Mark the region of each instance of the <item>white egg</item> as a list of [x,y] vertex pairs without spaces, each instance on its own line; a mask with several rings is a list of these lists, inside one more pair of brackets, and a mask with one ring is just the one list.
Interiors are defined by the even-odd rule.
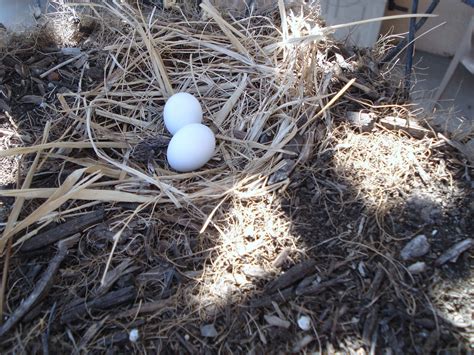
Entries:
[[211,129],[199,123],[187,124],[174,135],[169,143],[167,151],[167,157],[169,165],[175,170],[181,172],[189,172],[200,168],[206,164],[211,159],[214,154],[215,148],[215,136]]
[[164,121],[167,130],[173,135],[183,127],[189,124],[196,123],[201,123],[202,121],[203,114],[201,106],[198,100],[192,95],[188,93],[183,92],[172,95],[166,102],[163,113]]

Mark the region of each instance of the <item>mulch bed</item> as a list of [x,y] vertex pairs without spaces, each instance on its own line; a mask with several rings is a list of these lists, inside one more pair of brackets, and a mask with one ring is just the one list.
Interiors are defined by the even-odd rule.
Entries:
[[[413,115],[395,73],[377,63],[391,44],[382,41],[374,51],[349,49],[331,39],[330,33],[311,8],[271,9],[249,18],[231,19],[204,2],[200,14],[194,9],[156,10],[150,19],[126,4],[90,8],[72,22],[65,14],[51,14],[42,31],[9,39],[9,47],[0,50],[0,182],[0,209],[2,260],[2,321],[0,335],[2,353],[124,352],[195,353],[286,353],[293,352],[398,353],[467,353],[474,339],[470,305],[473,296],[472,253],[474,226],[473,166],[441,136]],[[168,167],[161,144],[169,138],[161,120],[162,106],[172,91],[190,91],[201,100],[207,122],[217,135],[218,145],[215,157],[199,172],[178,175]],[[65,18],[71,27],[67,35],[50,35],[51,27],[60,29]],[[369,119],[363,124],[354,115]]]

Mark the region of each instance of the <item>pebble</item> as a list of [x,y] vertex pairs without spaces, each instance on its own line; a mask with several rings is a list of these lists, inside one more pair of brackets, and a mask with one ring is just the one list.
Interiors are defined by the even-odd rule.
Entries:
[[311,321],[310,317],[306,316],[300,316],[297,321],[299,328],[305,331],[311,329]]
[[430,251],[430,245],[425,235],[419,235],[406,244],[404,248],[401,250],[400,255],[403,260],[407,260],[416,258],[424,255]]
[[204,337],[212,338],[217,337],[218,333],[214,325],[213,324],[209,324],[201,327],[200,332],[201,330],[201,335]]
[[426,263],[424,262],[418,262],[414,263],[408,267],[408,271],[413,275],[423,273],[425,270],[426,272]]
[[139,337],[139,333],[138,329],[132,329],[129,334],[129,339],[131,342],[135,342],[138,341]]
[[58,72],[54,71],[55,72],[52,72],[47,75],[47,79],[50,81],[58,81],[60,80],[60,76]]

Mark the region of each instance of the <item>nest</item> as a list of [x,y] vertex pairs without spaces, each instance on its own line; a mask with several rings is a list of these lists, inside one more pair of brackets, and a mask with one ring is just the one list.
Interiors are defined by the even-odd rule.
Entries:
[[[102,8],[108,16],[103,22],[109,24],[107,40],[114,39],[114,44],[105,46],[103,81],[88,90],[81,90],[82,75],[79,80],[79,91],[58,94],[62,133],[53,141],[49,141],[49,126],[44,133],[44,144],[10,150],[1,155],[10,155],[49,151],[43,163],[47,166],[67,166],[68,176],[63,184],[56,188],[15,190],[4,195],[49,199],[31,217],[30,222],[16,226],[11,235],[38,221],[69,199],[154,204],[173,204],[177,207],[185,207],[204,219],[200,206],[233,196],[252,198],[283,188],[288,182],[288,176],[295,167],[305,161],[314,149],[317,127],[327,110],[351,84],[334,80],[338,68],[330,60],[332,41],[313,12],[305,11],[287,14],[283,7],[271,17],[259,16],[228,22],[207,2],[201,6],[209,18],[205,21],[189,19],[179,14],[163,12],[147,19],[134,8],[124,4]],[[204,122],[216,133],[217,147],[214,158],[202,170],[179,175],[168,167],[164,151],[168,137],[163,124],[162,109],[167,98],[175,92],[189,92],[199,98],[204,111]],[[97,49],[90,53],[80,53],[42,74],[42,78],[72,62],[79,69]],[[37,165],[33,164],[29,172],[33,175]],[[280,27],[278,17],[286,19]],[[76,149],[89,149],[86,154]]]

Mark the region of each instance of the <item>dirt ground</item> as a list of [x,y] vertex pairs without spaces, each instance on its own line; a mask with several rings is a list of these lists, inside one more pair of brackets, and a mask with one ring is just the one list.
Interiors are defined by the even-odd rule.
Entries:
[[[472,244],[444,260],[447,251],[474,236],[474,172],[467,159],[442,139],[432,135],[417,139],[402,131],[376,126],[366,133],[350,126],[344,118],[345,111],[354,109],[352,102],[342,98],[330,127],[322,124],[313,133],[330,139],[317,141],[307,161],[293,170],[287,185],[275,192],[249,199],[233,197],[217,207],[215,203],[202,206],[204,214],[214,216],[206,228],[184,210],[168,205],[147,206],[125,230],[117,244],[110,274],[101,280],[117,228],[137,205],[130,203],[96,203],[67,218],[52,218],[40,236],[76,234],[72,246],[66,247],[52,279],[45,279],[62,249],[60,242],[39,248],[21,243],[2,256],[2,271],[8,270],[0,343],[1,353],[191,353],[266,354],[271,353],[470,354],[474,342],[472,304],[474,291]],[[0,141],[2,150],[40,143],[47,120],[51,122],[50,141],[60,137],[71,123],[58,109],[57,93],[77,90],[79,78],[83,90],[93,89],[103,78],[101,54],[82,72],[72,63],[41,77],[46,70],[70,58],[46,38],[35,37],[31,46],[20,45],[13,51],[2,52],[0,59]],[[19,188],[33,162],[33,155],[0,157],[1,190]],[[93,157],[93,152],[82,150],[63,166],[45,164],[34,177],[32,187],[56,187],[67,179],[75,159]],[[48,284],[14,326],[4,331],[9,318],[25,305],[43,281]],[[15,199],[0,197],[0,225],[3,231]],[[406,258],[402,257],[407,243],[424,234],[426,243]],[[23,220],[39,206],[37,199],[27,200],[19,216]],[[78,43],[83,43],[95,29],[77,24]],[[59,209],[73,209],[77,202],[68,202]]]

